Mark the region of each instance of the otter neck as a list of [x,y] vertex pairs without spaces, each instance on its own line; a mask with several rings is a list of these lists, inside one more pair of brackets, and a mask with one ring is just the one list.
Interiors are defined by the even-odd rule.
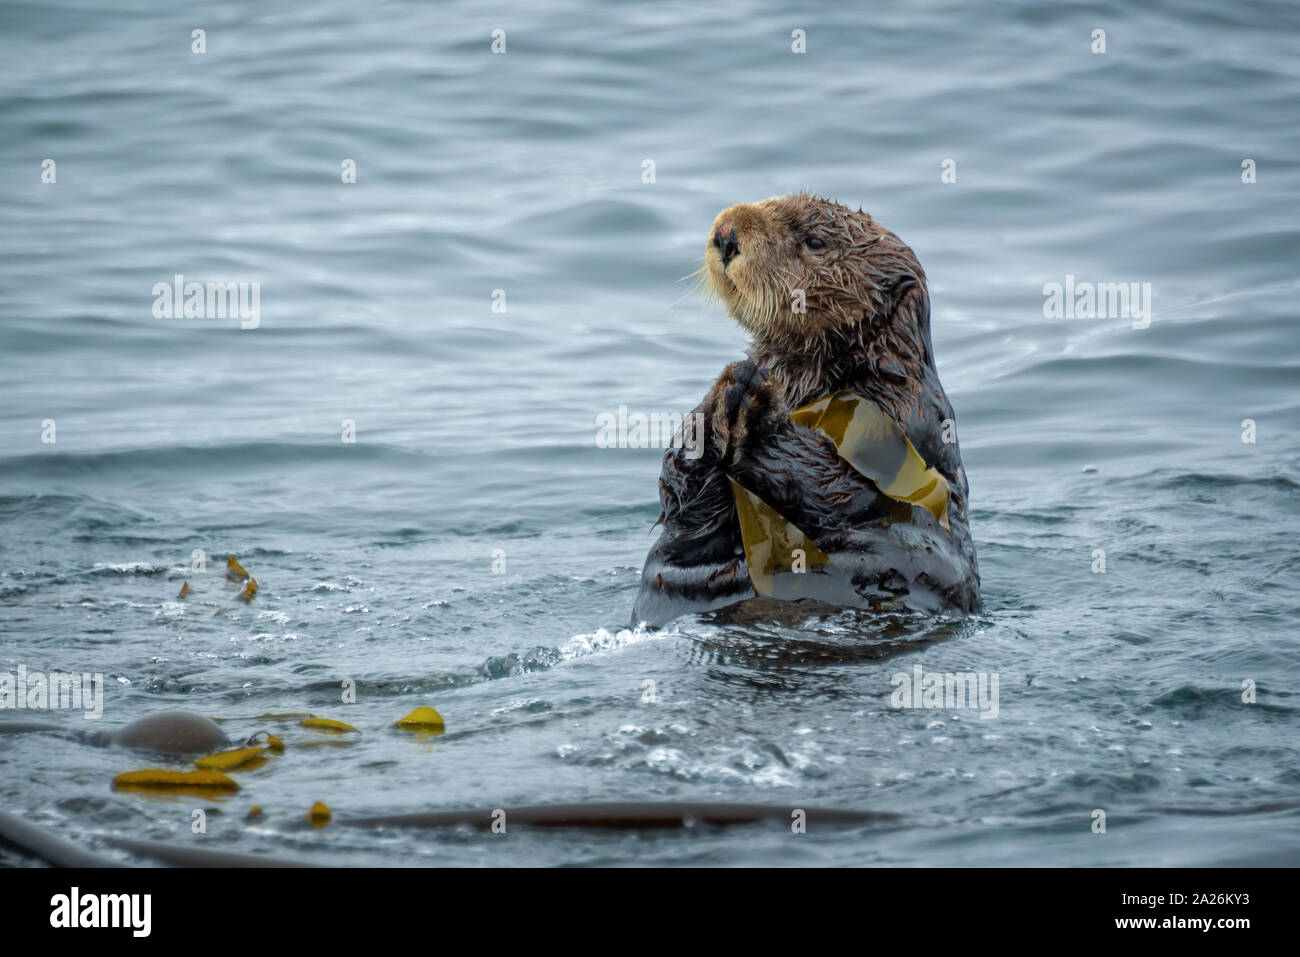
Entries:
[[816,338],[795,343],[757,338],[750,344],[749,356],[782,384],[786,402],[792,410],[842,390],[854,391],[871,399],[888,413],[900,420],[914,401],[923,369],[907,370],[899,365],[900,351],[908,356],[903,365],[916,365],[916,352],[896,341],[882,342],[880,335],[874,335],[869,323],[863,322],[824,333]]
[[812,348],[795,353],[771,343],[756,341],[751,344],[749,352],[751,359],[782,383],[787,404],[794,409],[847,386],[844,356],[836,356],[832,349]]

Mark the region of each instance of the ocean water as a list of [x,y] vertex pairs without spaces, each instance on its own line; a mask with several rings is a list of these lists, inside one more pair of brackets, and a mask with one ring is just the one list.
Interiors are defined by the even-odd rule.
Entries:
[[[650,4],[203,3],[5,0],[0,23],[0,670],[103,672],[108,687],[98,723],[68,711],[0,713],[60,723],[65,732],[0,736],[0,807],[110,856],[105,837],[136,837],[333,863],[452,864],[1276,865],[1300,863],[1300,427],[1300,225],[1300,13],[1293,3],[893,4],[795,9],[776,3]],[[626,628],[657,511],[658,449],[598,447],[598,415],[687,412],[746,345],[740,328],[678,281],[698,266],[711,220],[723,207],[804,188],[865,208],[914,247],[930,278],[938,368],[957,412],[987,609],[966,621],[852,613],[683,619],[660,633]],[[659,832],[378,832],[290,827],[317,800],[342,817],[435,809],[614,800],[749,802],[891,811],[893,820],[793,834],[780,824]],[[84,743],[74,732],[177,707],[220,718],[233,738],[270,728],[289,746],[220,799],[114,792],[112,777],[157,760]],[[158,316],[155,285],[184,280],[259,284],[257,320]],[[998,709],[892,707],[895,680],[916,670],[997,676]],[[1051,318],[1044,287],[1128,282],[1151,290],[1147,317]],[[388,726],[426,703],[444,714],[447,733],[422,740]],[[339,718],[361,732],[332,740],[269,713]],[[261,583],[247,604],[222,574],[230,553]],[[190,828],[196,808],[209,809],[206,835]]]

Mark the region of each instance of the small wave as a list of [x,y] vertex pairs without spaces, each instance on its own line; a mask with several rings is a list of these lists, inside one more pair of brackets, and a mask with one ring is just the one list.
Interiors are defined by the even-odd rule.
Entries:
[[1300,808],[1300,802],[1292,801],[1273,801],[1235,807],[1198,807],[1165,805],[1152,807],[1151,810],[1158,813],[1182,816],[1235,816],[1269,814],[1294,811]]
[[650,640],[661,639],[672,633],[665,631],[649,631],[641,624],[634,629],[622,629],[612,633],[606,629],[601,628],[592,633],[573,636],[558,649],[558,654],[563,661],[618,649]]
[[125,576],[162,576],[181,569],[178,565],[176,567],[140,561],[121,563],[93,563],[91,575],[98,575],[107,574]]
[[[203,446],[168,446],[85,452],[49,452],[8,457],[2,460],[11,477],[70,478],[93,476],[101,479],[106,475],[137,470],[168,474],[190,471],[206,473],[229,470],[242,465],[254,469],[305,464],[332,464],[362,460],[372,464],[382,463],[389,466],[407,464],[423,466],[428,463],[425,452],[372,442],[352,444],[275,441],[271,442],[250,442]],[[8,504],[14,497],[0,498],[0,507]],[[27,498],[49,499],[45,496],[23,496]]]

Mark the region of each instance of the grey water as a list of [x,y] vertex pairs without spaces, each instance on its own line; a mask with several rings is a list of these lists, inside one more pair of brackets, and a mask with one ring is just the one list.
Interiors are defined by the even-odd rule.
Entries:
[[[133,837],[341,864],[1270,865],[1300,863],[1300,426],[1300,133],[1300,9],[1291,3],[661,4],[336,2],[4,0],[0,19],[0,671],[103,673],[105,706],[97,724],[72,709],[0,713],[61,724],[67,732],[0,735],[0,807],[110,857],[105,837]],[[628,628],[642,560],[654,536],[660,449],[601,447],[596,421],[608,413],[687,413],[746,344],[740,328],[681,281],[700,264],[709,224],[724,206],[804,189],[864,208],[914,247],[929,276],[938,367],[958,417],[986,610],[966,621],[843,612],[686,618],[659,632]],[[627,800],[710,800],[892,811],[895,819],[796,834],[781,824],[659,832],[375,832],[290,827],[318,800],[340,817],[452,808]],[[113,791],[112,777],[158,760],[86,744],[72,730],[113,726],[166,707],[215,716],[234,739],[268,728],[287,745],[224,798]],[[997,676],[997,708],[895,707],[894,690],[917,670]],[[1052,283],[1149,287],[1147,315],[1053,315]],[[174,280],[249,284],[246,315],[171,315],[161,301]],[[446,734],[421,739],[390,724],[421,704],[445,716]],[[359,730],[333,739],[270,713],[334,717]],[[251,603],[222,574],[233,554],[261,585]]]

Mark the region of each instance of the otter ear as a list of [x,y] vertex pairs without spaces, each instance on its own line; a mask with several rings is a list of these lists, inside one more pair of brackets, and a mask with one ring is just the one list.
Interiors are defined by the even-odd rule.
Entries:
[[927,367],[935,369],[930,328],[930,303],[926,286],[924,281],[916,281],[904,294],[895,308],[895,321],[900,329],[907,330],[913,334],[916,343],[922,352],[922,360]]

